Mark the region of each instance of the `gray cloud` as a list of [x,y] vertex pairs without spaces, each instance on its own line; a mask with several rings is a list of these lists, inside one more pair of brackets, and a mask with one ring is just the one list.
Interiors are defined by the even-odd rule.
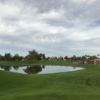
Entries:
[[[92,53],[95,54],[99,53],[98,51],[90,49],[93,48],[99,48],[100,37],[99,32],[100,34],[100,12],[99,14],[100,8],[100,0],[49,0],[0,0],[0,52],[9,52],[9,49],[12,53],[17,52],[21,53],[24,51],[23,55],[24,53],[25,55],[27,50],[34,49],[34,48],[41,52],[43,52],[47,54],[48,55],[71,55],[75,54],[80,55],[85,53],[88,54]],[[81,50],[81,52],[77,50],[79,48],[91,48],[88,50]],[[76,48],[76,50],[74,49],[72,48]]]

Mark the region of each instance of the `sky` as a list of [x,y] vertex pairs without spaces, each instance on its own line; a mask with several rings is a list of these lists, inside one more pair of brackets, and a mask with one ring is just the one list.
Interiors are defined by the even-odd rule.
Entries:
[[14,53],[12,54],[18,53],[22,55],[26,55],[29,50],[35,49],[39,52],[45,53],[46,55],[51,56],[62,56],[69,55],[67,56],[76,55],[82,55],[86,54],[95,55],[100,53],[100,0],[0,0],[0,54],[4,54],[5,52],[9,52]]

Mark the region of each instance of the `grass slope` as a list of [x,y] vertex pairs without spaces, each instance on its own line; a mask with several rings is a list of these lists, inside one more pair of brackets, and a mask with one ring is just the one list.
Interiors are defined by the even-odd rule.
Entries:
[[[55,62],[51,61],[51,62],[42,61],[37,64],[44,64],[61,65],[66,65],[81,66],[85,68],[85,70],[78,71],[74,72],[68,72],[56,74],[40,75],[24,75],[0,71],[0,100],[100,100],[100,65],[77,65],[65,62]],[[5,64],[9,65],[8,64],[6,61],[4,64],[4,61],[1,65]],[[14,64],[17,65],[18,63]]]

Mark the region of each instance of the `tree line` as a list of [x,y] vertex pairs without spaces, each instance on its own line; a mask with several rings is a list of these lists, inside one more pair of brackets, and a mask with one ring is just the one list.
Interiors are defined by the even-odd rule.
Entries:
[[24,60],[22,61],[27,60],[40,60],[45,59],[45,54],[41,53],[39,53],[35,50],[31,50],[33,51],[29,51],[28,54],[28,56],[27,54],[24,58],[24,56],[20,56],[19,54],[16,54],[12,56],[11,53],[5,53],[4,55],[0,55],[0,61],[20,61]]
[[45,54],[37,52],[36,50],[31,50],[33,51],[29,51],[28,53],[29,54],[25,56],[21,56],[18,54],[13,55],[13,56],[9,53],[5,53],[4,55],[0,55],[0,61],[22,61],[23,60],[24,61],[29,60],[27,61],[38,60],[45,60],[43,59],[48,60],[56,60],[56,61],[60,60],[60,61],[62,60],[74,62],[84,61],[82,62],[86,61],[90,61],[95,59],[99,57],[95,55],[94,56],[86,55],[79,57],[75,55],[71,56],[73,57],[64,56],[66,57],[59,56],[61,57],[53,57],[55,56],[50,57],[46,57]]

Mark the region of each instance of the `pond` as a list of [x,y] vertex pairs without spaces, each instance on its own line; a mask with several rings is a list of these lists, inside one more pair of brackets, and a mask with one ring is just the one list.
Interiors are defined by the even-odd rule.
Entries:
[[84,69],[79,67],[65,66],[56,66],[42,65],[35,65],[33,66],[0,66],[0,70],[5,71],[7,71],[16,73],[27,74],[43,74],[56,73],[67,72],[80,70]]

